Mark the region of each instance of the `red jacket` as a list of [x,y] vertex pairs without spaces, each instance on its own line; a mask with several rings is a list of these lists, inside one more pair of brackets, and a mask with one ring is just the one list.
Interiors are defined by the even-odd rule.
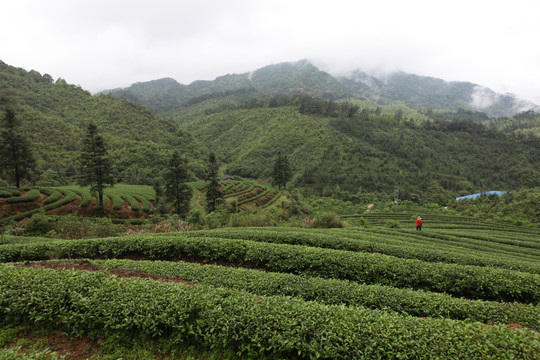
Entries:
[[416,225],[419,226],[423,225],[422,224],[422,219],[417,219],[416,221]]

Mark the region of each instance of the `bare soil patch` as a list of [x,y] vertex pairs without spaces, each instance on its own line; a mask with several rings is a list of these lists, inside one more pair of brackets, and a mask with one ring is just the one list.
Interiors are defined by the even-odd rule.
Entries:
[[88,261],[72,261],[62,260],[60,261],[52,261],[30,262],[20,265],[26,267],[39,267],[60,270],[68,269],[90,271],[106,271],[110,274],[120,278],[128,278],[132,277],[155,280],[163,282],[182,283],[186,285],[193,285],[193,283],[179,277],[172,277],[146,273],[142,271],[132,269],[120,268],[113,268],[107,269],[93,264]]

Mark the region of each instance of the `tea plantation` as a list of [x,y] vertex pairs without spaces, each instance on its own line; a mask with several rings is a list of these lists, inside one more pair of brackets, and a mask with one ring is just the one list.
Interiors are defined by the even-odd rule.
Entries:
[[[74,336],[84,336],[93,339],[136,339],[163,351],[162,358],[180,358],[188,352],[191,358],[312,359],[397,359],[420,358],[463,359],[539,359],[540,349],[540,230],[483,223],[468,219],[441,215],[424,216],[424,229],[416,232],[412,213],[389,215],[370,214],[347,220],[351,224],[368,222],[369,227],[352,226],[339,229],[311,229],[286,227],[236,228],[78,240],[55,240],[39,238],[20,238],[0,246],[0,318],[4,325],[15,324],[58,330]],[[382,226],[389,219],[402,225],[394,228]]]
[[[17,222],[30,217],[37,213],[42,213],[46,215],[56,215],[75,214],[79,216],[96,216],[96,198],[92,196],[88,188],[77,186],[62,186],[60,187],[42,187],[19,189],[12,187],[0,187],[0,225]],[[143,223],[146,218],[155,212],[155,192],[151,186],[118,184],[111,188],[106,188],[104,192],[105,202],[105,216],[112,218],[113,222],[139,224]],[[222,181],[220,189],[223,193],[226,200],[234,202],[238,212],[257,206],[263,208],[270,206],[281,196],[281,192],[268,186],[252,181]],[[203,210],[202,204],[206,185],[205,181],[188,183],[192,190],[191,208]]]

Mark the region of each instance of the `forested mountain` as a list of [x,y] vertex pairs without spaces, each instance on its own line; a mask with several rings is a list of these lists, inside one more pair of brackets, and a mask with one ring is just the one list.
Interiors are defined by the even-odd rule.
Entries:
[[0,110],[10,107],[15,110],[16,116],[21,120],[25,133],[31,142],[37,162],[37,168],[34,175],[35,183],[46,178],[48,182],[63,183],[76,176],[80,146],[86,125],[90,122],[96,123],[107,143],[117,172],[116,180],[131,183],[150,183],[165,162],[165,158],[173,148],[182,150],[194,161],[192,168],[202,174],[204,160],[198,161],[197,145],[185,132],[178,131],[178,126],[175,122],[158,117],[145,107],[126,100],[119,100],[114,95],[94,96],[77,86],[67,84],[63,79],[53,80],[50,75],[9,66],[0,61]]
[[437,201],[439,196],[468,193],[488,189],[512,189],[522,186],[539,186],[540,174],[536,165],[540,160],[540,140],[535,137],[522,138],[506,135],[469,120],[437,121],[422,120],[427,116],[410,110],[407,114],[400,108],[392,112],[393,106],[380,107],[376,104],[365,102],[336,103],[306,96],[292,98],[277,105],[274,99],[240,103],[237,95],[216,97],[176,110],[172,116],[196,139],[212,148],[227,165],[227,172],[247,177],[270,177],[271,162],[280,152],[288,155],[293,169],[293,185],[313,189],[319,194],[329,195],[374,192],[393,194],[394,188],[399,186],[402,199],[428,198]]
[[487,88],[468,82],[449,82],[439,79],[400,72],[384,75],[376,76],[357,70],[346,76],[335,77],[319,69],[307,61],[303,60],[295,63],[284,63],[267,66],[249,73],[220,76],[213,81],[196,81],[186,86],[168,78],[144,83],[137,83],[128,88],[109,90],[119,97],[126,98],[147,106],[157,113],[167,112],[194,98],[214,93],[245,89],[250,89],[266,95],[283,94],[281,95],[302,94],[329,99],[367,99],[383,105],[399,103],[404,104],[414,109],[428,109],[480,111],[491,117],[509,116],[519,112],[530,110],[540,111],[540,106],[519,99],[509,94],[498,94]]
[[251,92],[256,93],[259,97],[263,94],[267,95],[283,94],[281,95],[304,94],[334,99],[343,98],[347,95],[344,87],[339,81],[327,73],[321,71],[307,61],[301,61],[296,63],[284,63],[265,67],[250,73],[238,74],[230,74],[219,77],[212,81],[196,81],[188,85],[181,85],[172,79],[168,78],[147,82],[134,84],[128,88],[109,90],[103,93],[110,92],[117,96],[145,105],[157,113],[167,112],[193,100],[213,94],[226,94],[237,91]]

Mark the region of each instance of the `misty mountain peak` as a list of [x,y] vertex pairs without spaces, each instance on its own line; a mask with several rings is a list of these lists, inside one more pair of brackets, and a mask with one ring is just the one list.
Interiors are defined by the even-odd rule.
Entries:
[[272,95],[279,94],[283,95],[304,94],[334,100],[352,98],[358,98],[387,103],[399,102],[415,109],[429,108],[456,111],[460,109],[482,111],[493,117],[508,116],[522,111],[531,110],[540,111],[540,106],[519,99],[510,94],[499,94],[490,89],[469,82],[447,81],[441,79],[402,72],[372,74],[361,70],[352,71],[349,75],[337,77],[323,71],[307,60],[302,60],[295,62],[286,62],[269,65],[244,74],[229,74],[218,77],[212,81],[195,81],[188,85],[182,85],[172,78],[166,78],[135,84],[128,88],[110,91],[117,95],[143,104],[158,112],[166,111],[186,103],[191,99],[215,93],[245,89],[253,89],[262,94]]

